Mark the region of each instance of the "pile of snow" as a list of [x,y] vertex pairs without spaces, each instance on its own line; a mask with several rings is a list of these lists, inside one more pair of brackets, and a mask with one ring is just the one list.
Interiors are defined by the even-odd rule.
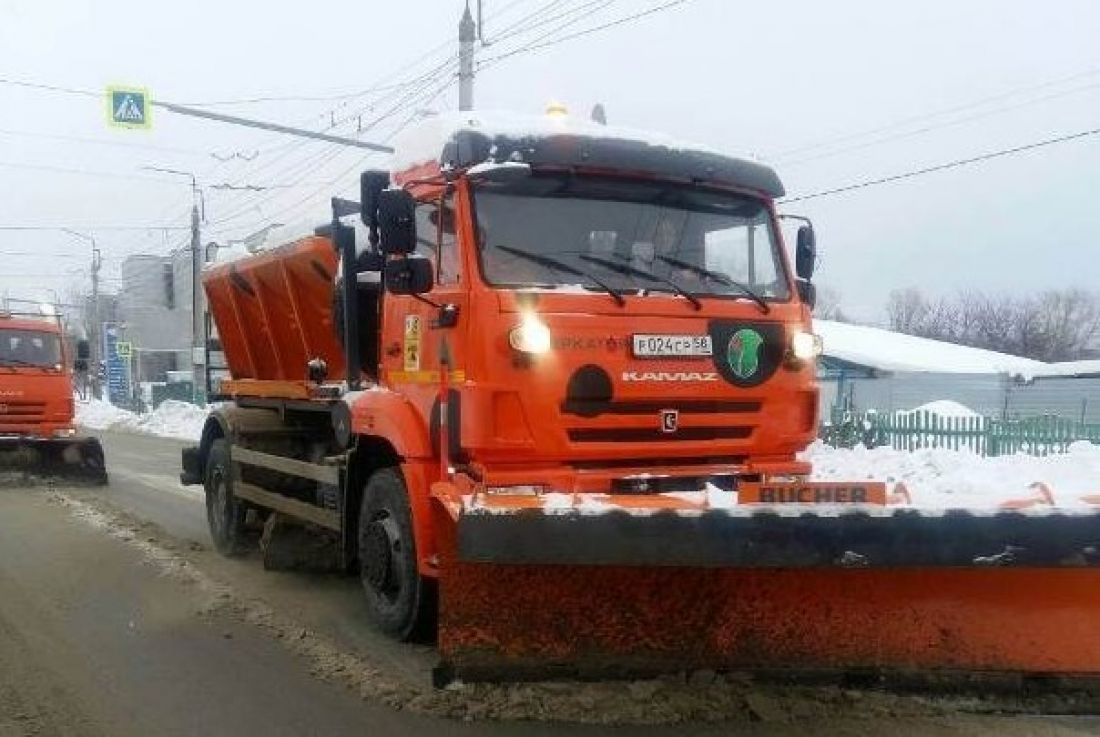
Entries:
[[813,463],[813,479],[822,481],[867,480],[904,483],[912,497],[912,506],[923,509],[967,508],[992,510],[1007,500],[1032,498],[1038,492],[1031,485],[1042,482],[1049,487],[1059,508],[1100,508],[1087,503],[1081,497],[1092,496],[1100,500],[1100,446],[1082,441],[1070,445],[1066,453],[1037,458],[1023,454],[986,458],[970,452],[936,448],[907,451],[885,447],[844,449],[833,448],[818,441],[799,457]]
[[188,403],[176,400],[165,400],[152,412],[139,414],[116,407],[105,401],[93,399],[86,401],[76,401],[76,423],[88,429],[132,432],[170,438],[198,440],[208,413],[207,409]]
[[883,329],[824,320],[814,320],[814,329],[823,339],[824,355],[860,365],[886,371],[955,373],[1006,374],[1028,378],[1041,372],[1049,364],[1021,357],[898,333]]
[[902,410],[895,413],[899,415],[920,416],[926,413],[941,417],[958,418],[976,418],[982,415],[961,404],[952,400],[936,400],[922,405],[908,411]]

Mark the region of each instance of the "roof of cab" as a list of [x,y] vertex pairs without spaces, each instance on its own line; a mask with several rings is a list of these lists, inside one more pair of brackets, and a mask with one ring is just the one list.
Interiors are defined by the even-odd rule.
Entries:
[[763,164],[724,155],[705,146],[681,142],[665,135],[627,128],[613,127],[562,116],[532,116],[490,111],[469,111],[433,116],[411,127],[396,140],[392,169],[398,173],[428,164],[461,169],[488,161],[521,161],[534,165],[576,167],[648,173],[660,177],[727,184],[760,192],[772,198],[782,197],[785,189],[773,169]]

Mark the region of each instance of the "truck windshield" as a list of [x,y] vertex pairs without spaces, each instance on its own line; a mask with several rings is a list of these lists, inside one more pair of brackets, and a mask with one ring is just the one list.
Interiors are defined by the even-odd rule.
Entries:
[[0,328],[0,366],[31,366],[49,368],[57,367],[61,362],[60,340],[56,334],[38,331]]
[[[623,293],[662,292],[781,301],[789,298],[789,288],[768,208],[760,199],[679,185],[598,177],[537,174],[516,183],[476,183],[475,200],[481,262],[486,281],[497,286],[602,289],[597,280]],[[555,268],[555,261],[573,268]]]

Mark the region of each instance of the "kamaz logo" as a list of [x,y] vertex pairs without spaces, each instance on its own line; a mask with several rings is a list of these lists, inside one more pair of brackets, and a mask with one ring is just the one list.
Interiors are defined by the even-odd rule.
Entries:
[[711,372],[622,372],[622,381],[627,382],[712,382],[718,380],[718,374]]

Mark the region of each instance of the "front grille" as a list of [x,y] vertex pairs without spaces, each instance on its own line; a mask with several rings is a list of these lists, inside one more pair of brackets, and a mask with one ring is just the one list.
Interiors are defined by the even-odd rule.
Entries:
[[574,428],[567,431],[569,440],[574,443],[621,442],[669,442],[702,441],[729,439],[745,439],[751,435],[753,428],[749,426],[726,426],[722,427],[691,427],[681,428],[673,432],[665,432],[658,428]]
[[749,400],[704,400],[682,399],[658,400],[630,400],[604,401],[597,399],[568,398],[561,406],[562,413],[586,417],[596,417],[604,414],[633,415],[657,414],[663,410],[676,410],[682,414],[717,414],[722,413],[735,414],[760,412],[762,405],[761,401]]
[[0,425],[28,424],[39,423],[45,419],[46,404],[42,402],[14,401],[0,401]]

